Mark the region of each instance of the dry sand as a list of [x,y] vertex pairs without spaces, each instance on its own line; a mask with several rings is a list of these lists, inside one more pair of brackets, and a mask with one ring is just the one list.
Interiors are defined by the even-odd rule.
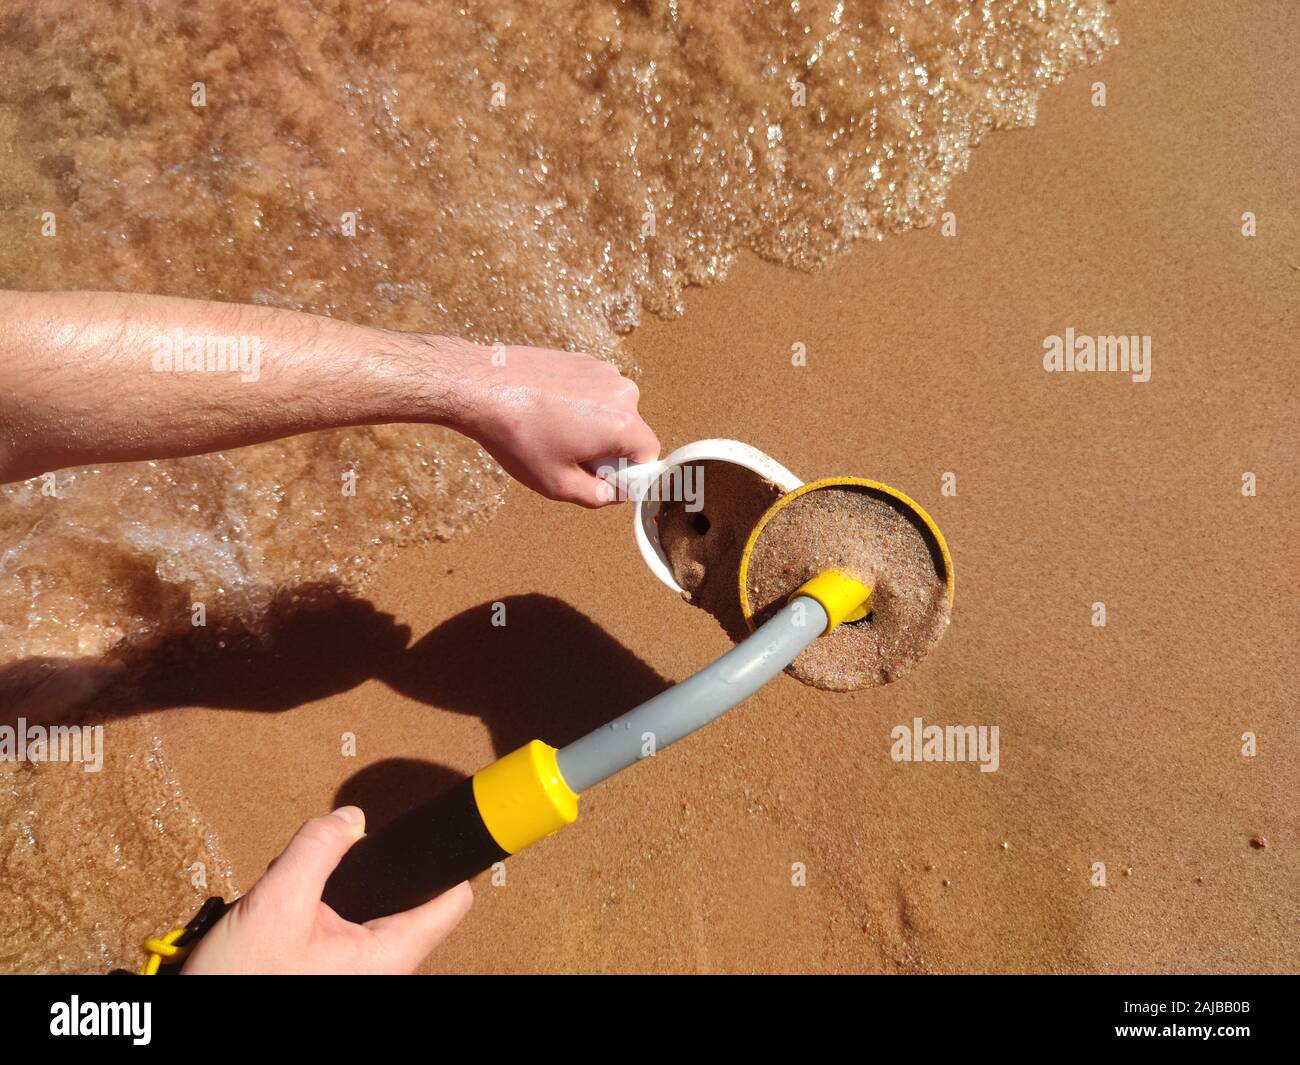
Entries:
[[[1044,95],[1037,127],[985,143],[948,201],[959,236],[929,230],[858,248],[813,276],[746,258],[722,284],[688,294],[684,320],[645,322],[627,346],[645,370],[643,410],[667,445],[710,435],[744,438],[805,477],[849,471],[902,487],[927,507],[947,536],[962,583],[951,631],[920,668],[898,685],[833,695],[781,678],[715,726],[584,796],[580,822],[510,862],[505,887],[478,882],[475,911],[425,966],[431,971],[969,971],[1296,970],[1297,796],[1295,542],[1298,281],[1294,14],[1284,4],[1156,4],[1120,8],[1121,45],[1098,66]],[[297,642],[213,685],[206,705],[154,714],[176,776],[223,843],[239,883],[250,884],[305,817],[352,800],[381,820],[535,735],[557,744],[626,709],[730,646],[713,619],[666,593],[636,559],[625,507],[589,515],[515,490],[488,526],[449,544],[403,550],[385,566],[365,606],[320,619]],[[1072,326],[1082,332],[1151,334],[1155,369],[1147,385],[1112,374],[1044,374],[1043,338]],[[1001,769],[890,761],[890,729],[914,720],[1001,727]],[[299,679],[311,699],[283,710],[283,692]],[[1239,235],[1245,210],[1261,219],[1257,239]],[[489,625],[494,601],[507,603],[509,625]],[[356,734],[357,758],[339,756],[343,733]],[[1095,80],[1106,82],[1108,106],[1090,106]],[[807,887],[791,886],[792,862],[807,865]],[[1241,494],[1243,471],[1258,475],[1258,496]],[[806,344],[808,366],[790,366],[793,343]],[[1241,756],[1245,731],[1258,735],[1259,754]],[[956,473],[957,495],[940,495],[943,473]],[[1106,887],[1089,886],[1096,862],[1105,862]],[[1106,603],[1106,627],[1092,626],[1093,603]]]

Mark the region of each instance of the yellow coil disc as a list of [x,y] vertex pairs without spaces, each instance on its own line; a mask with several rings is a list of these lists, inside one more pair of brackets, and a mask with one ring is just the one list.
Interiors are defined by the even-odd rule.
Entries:
[[748,591],[748,577],[751,558],[764,529],[779,512],[795,500],[808,493],[826,488],[860,487],[888,496],[918,518],[929,533],[942,561],[944,582],[950,605],[955,595],[955,580],[952,559],[944,537],[933,520],[921,506],[904,493],[890,486],[869,479],[854,477],[831,477],[807,483],[776,500],[756,523],[748,538],[741,559],[738,578],[740,603],[746,623],[750,630],[754,629],[754,612]]

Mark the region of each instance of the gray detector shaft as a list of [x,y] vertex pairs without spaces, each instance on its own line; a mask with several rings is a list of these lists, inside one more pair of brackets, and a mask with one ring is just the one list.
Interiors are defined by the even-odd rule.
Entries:
[[755,692],[789,665],[800,652],[825,631],[830,621],[823,606],[811,597],[798,596],[745,640],[706,667],[639,706],[561,749],[557,756],[559,768],[569,787],[578,794],[638,761],[647,749],[657,752],[711,722]]

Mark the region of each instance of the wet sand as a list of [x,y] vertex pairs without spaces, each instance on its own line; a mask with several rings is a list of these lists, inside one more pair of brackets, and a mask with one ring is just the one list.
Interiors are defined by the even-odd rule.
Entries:
[[[1124,5],[1120,46],[1097,67],[1044,95],[1037,127],[985,143],[949,200],[960,235],[928,230],[856,249],[813,276],[744,258],[724,283],[689,293],[683,320],[646,322],[626,343],[645,371],[643,409],[667,446],[703,436],[739,436],[805,476],[853,473],[900,486],[926,506],[949,539],[959,579],[952,629],[919,670],[898,684],[844,695],[818,691],[784,676],[710,729],[584,796],[579,823],[510,862],[506,887],[477,882],[475,911],[426,966],[431,971],[1295,971],[1300,964],[1294,921],[1300,768],[1294,721],[1297,546],[1293,532],[1296,465],[1297,147],[1292,16],[1283,5]],[[281,712],[239,711],[277,671],[233,681],[212,706],[156,715],[179,779],[249,884],[301,820],[342,800],[361,801],[374,816],[445,785],[533,735],[558,743],[689,672],[729,646],[715,622],[662,589],[635,557],[625,508],[588,515],[511,490],[504,509],[474,535],[397,554],[369,592],[373,604],[415,635],[397,651],[390,623],[325,625],[311,640],[322,662],[348,660],[333,692]],[[1080,332],[1151,334],[1154,372],[1147,385],[1113,374],[1044,374],[1042,339],[1071,325]],[[927,723],[998,724],[1001,768],[891,762],[889,730],[920,716]],[[489,626],[489,603],[508,603],[507,628]],[[1260,217],[1258,238],[1238,234],[1243,210]],[[1108,107],[1090,106],[1091,81],[1106,82]],[[356,733],[358,757],[339,757],[342,732]],[[1258,734],[1258,756],[1240,755],[1242,732]],[[807,887],[791,887],[791,862],[807,864]],[[1242,497],[1242,472],[1258,475],[1258,496]],[[1093,862],[1106,863],[1106,888],[1090,887]],[[789,365],[794,342],[807,345],[808,366]],[[957,474],[957,496],[939,494],[944,471]],[[1095,601],[1106,603],[1106,627],[1090,624]]]

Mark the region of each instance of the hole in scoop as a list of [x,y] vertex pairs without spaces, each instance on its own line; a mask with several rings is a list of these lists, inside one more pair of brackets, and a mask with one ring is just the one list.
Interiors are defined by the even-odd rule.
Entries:
[[697,513],[692,519],[692,525],[696,533],[702,535],[707,534],[711,527],[711,523],[707,516],[702,513]]

